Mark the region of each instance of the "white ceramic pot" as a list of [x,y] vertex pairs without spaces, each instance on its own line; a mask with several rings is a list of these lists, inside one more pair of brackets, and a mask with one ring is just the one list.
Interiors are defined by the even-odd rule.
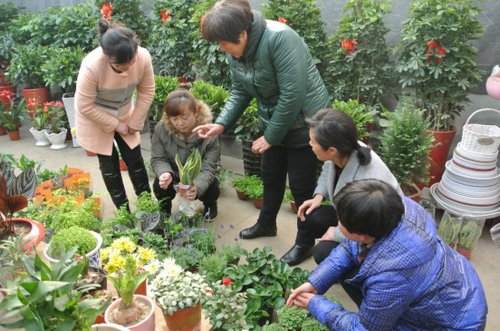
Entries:
[[53,133],[45,132],[46,136],[50,142],[51,144],[50,148],[55,150],[64,149],[66,146],[66,142],[65,144],[67,133],[67,129],[63,128],[60,133]]
[[[141,321],[133,325],[127,326],[130,331],[155,331],[155,314],[156,306],[153,300],[146,296],[140,295],[134,295],[134,300],[139,300],[143,302],[143,303],[147,303],[150,308],[149,312],[145,318]],[[106,309],[104,317],[106,323],[114,323],[110,319],[112,311],[116,309],[121,304],[121,299],[116,300]]]
[[30,133],[31,133],[35,140],[35,146],[43,147],[51,145],[50,144],[50,142],[47,137],[45,133],[46,131],[45,129],[41,130],[38,130],[33,127],[29,129]]
[[[103,241],[101,235],[93,231],[88,231],[95,237],[96,241],[96,247],[91,251],[85,255],[88,258],[90,267],[99,268],[100,268],[100,263],[99,254]],[[50,262],[55,263],[59,262],[59,260],[55,259],[48,254],[50,244],[45,246],[43,250],[43,254],[45,259]]]
[[92,331],[129,331],[129,329],[128,328],[115,324],[107,323],[105,324],[98,324],[92,325],[91,330]]

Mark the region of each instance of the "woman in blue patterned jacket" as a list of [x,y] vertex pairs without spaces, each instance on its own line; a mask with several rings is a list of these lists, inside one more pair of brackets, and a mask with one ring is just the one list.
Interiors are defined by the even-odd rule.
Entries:
[[[478,276],[471,264],[442,241],[437,234],[434,220],[421,206],[406,197],[402,198],[393,188],[384,182],[371,179],[352,182],[345,187],[333,198],[337,209],[340,229],[347,239],[333,250],[330,254],[310,275],[308,281],[293,291],[286,304],[307,308],[315,318],[332,330],[377,330],[421,330],[485,330],[487,306],[483,289]],[[350,312],[322,296],[335,282],[342,282],[350,288],[347,292],[359,306],[359,312]]]

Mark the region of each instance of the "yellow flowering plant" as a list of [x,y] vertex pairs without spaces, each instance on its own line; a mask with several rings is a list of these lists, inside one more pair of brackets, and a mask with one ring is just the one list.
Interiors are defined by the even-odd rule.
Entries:
[[102,265],[110,280],[117,291],[119,296],[122,300],[123,307],[128,307],[132,305],[133,297],[134,293],[140,284],[151,274],[155,272],[154,267],[156,264],[156,253],[151,249],[142,247],[135,244],[130,238],[124,237],[116,239],[112,242],[111,246],[101,250],[100,255]]

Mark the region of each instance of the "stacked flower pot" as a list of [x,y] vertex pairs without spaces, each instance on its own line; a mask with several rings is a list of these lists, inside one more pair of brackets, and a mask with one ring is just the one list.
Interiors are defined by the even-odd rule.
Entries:
[[[447,231],[440,227],[440,233],[443,238],[452,238],[447,242],[453,246],[461,243],[452,241],[461,239],[459,228],[470,228],[468,222],[475,222],[480,229],[474,232],[476,238],[468,238],[468,246],[473,246],[481,234],[482,227],[485,219],[500,215],[500,174],[497,166],[498,148],[500,141],[500,127],[493,125],[471,124],[469,122],[473,116],[481,112],[492,111],[500,114],[498,110],[486,108],[478,110],[471,114],[464,125],[462,139],[454,150],[452,159],[447,161],[445,171],[440,182],[435,184],[431,188],[431,193],[436,202],[458,222],[462,222],[462,226],[455,225],[457,236],[451,236],[443,235],[442,230]],[[467,231],[469,236],[471,231]]]

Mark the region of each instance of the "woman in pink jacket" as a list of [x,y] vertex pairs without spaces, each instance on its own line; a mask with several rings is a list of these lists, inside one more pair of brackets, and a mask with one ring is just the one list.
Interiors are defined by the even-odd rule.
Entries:
[[103,179],[114,203],[117,208],[123,205],[129,206],[119,167],[118,147],[121,156],[127,165],[136,195],[146,191],[150,192],[149,182],[140,147],[140,134],[154,95],[154,78],[151,57],[147,50],[139,46],[135,33],[126,27],[112,24],[102,19],[99,23],[100,37],[100,46],[92,51],[83,59],[78,76],[75,99],[76,111],[76,132],[79,143],[86,150],[97,154]]

